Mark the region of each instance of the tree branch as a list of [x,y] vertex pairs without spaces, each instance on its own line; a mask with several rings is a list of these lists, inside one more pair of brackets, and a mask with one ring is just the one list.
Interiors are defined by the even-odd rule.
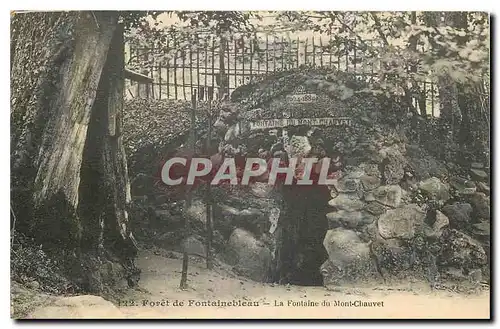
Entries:
[[354,34],[356,38],[360,41],[361,44],[367,48],[369,47],[367,43],[349,26],[344,22],[340,20],[340,19],[336,13],[332,12],[330,12],[329,16],[333,21],[337,20],[340,24],[350,32]]
[[375,27],[378,33],[385,45],[385,46],[389,46],[389,43],[381,28],[381,24],[379,19],[375,12],[371,12],[371,15],[375,23]]

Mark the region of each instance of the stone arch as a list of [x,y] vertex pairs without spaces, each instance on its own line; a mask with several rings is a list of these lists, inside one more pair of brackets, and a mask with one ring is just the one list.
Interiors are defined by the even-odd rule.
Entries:
[[[271,96],[266,96],[265,100],[258,102],[237,101],[235,97],[230,101],[225,100],[219,104],[219,115],[214,125],[215,130],[220,138],[219,152],[228,157],[261,157],[267,159],[273,157],[330,157],[335,159],[335,170],[341,170],[342,160],[332,141],[325,138],[322,133],[324,127],[319,126],[297,125],[284,128],[272,126],[259,129],[252,129],[252,121],[271,118],[273,114],[265,107],[276,100]],[[319,285],[323,283],[320,267],[329,257],[323,245],[325,234],[328,229],[327,215],[328,211],[328,200],[332,197],[329,188],[325,186],[278,186],[281,198],[282,210],[279,221],[280,225],[276,235],[277,252],[275,256],[276,267],[271,276],[271,280],[277,282],[310,285]],[[305,79],[294,79],[293,85],[276,90],[274,96],[278,102],[286,98],[287,93],[296,91],[296,88],[304,88]],[[329,106],[326,101],[341,102],[339,95],[322,92],[321,106]],[[289,132],[290,146],[286,148],[283,139],[283,129]],[[302,91],[303,94],[315,87]]]

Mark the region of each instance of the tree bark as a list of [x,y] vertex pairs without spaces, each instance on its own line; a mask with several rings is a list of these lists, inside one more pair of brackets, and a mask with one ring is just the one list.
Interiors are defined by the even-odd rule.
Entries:
[[[96,255],[100,242],[106,250],[108,257],[118,260],[127,268],[133,268],[134,238],[128,230],[126,205],[130,197],[125,156],[121,140],[121,117],[123,87],[123,36],[122,30],[117,30],[118,16],[117,12],[52,12],[17,14],[12,20],[11,65],[11,187],[13,208],[18,220],[16,229],[32,237],[47,250],[72,251],[79,257],[91,253]],[[75,275],[87,276],[85,269]]]
[[83,157],[84,161],[81,172],[84,184],[80,185],[81,203],[79,208],[84,228],[84,233],[82,241],[82,247],[89,251],[98,251],[100,255],[110,250],[127,269],[129,284],[133,285],[138,278],[138,270],[135,266],[133,261],[136,255],[137,247],[132,233],[128,228],[128,214],[127,209],[131,200],[130,185],[125,150],[123,144],[123,108],[124,80],[124,51],[123,28],[120,24],[114,34],[103,70],[93,108]]

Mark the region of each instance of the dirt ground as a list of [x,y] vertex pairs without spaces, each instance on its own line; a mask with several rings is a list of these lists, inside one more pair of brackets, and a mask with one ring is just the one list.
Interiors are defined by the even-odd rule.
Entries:
[[[183,291],[178,288],[180,280],[181,260],[167,257],[177,256],[170,253],[143,251],[138,260],[138,265],[142,270],[140,288],[128,292],[118,306],[127,317],[136,318],[327,318],[331,319],[344,318],[489,318],[490,314],[489,291],[479,291],[473,294],[462,294],[440,290],[432,291],[424,284],[416,284],[394,287],[340,287],[334,291],[330,291],[323,287],[285,286],[258,283],[236,276],[226,269],[219,267],[212,271],[206,269],[203,259],[191,259],[188,280],[189,289]],[[251,306],[228,306],[229,301],[239,305],[244,302]],[[205,305],[214,302],[215,306]],[[257,302],[258,306],[252,303]]]
[[[477,318],[486,319],[490,317],[489,290],[480,289],[474,293],[466,294],[442,290],[431,291],[427,284],[413,283],[404,285],[352,287],[338,287],[331,291],[324,287],[310,286],[288,286],[258,283],[235,275],[231,270],[219,263],[214,270],[206,270],[204,258],[190,257],[188,284],[188,290],[179,290],[182,260],[179,253],[157,249],[141,251],[136,264],[143,270],[138,288],[126,290],[122,297],[111,302],[97,296],[86,295],[70,297],[40,296],[41,304],[28,314],[27,318],[156,318],[166,319],[205,318],[211,319],[218,318],[295,318],[357,319],[380,318],[388,319],[441,318],[454,319]],[[18,293],[14,308],[18,310],[24,307]],[[33,302],[35,298],[32,292],[23,299]]]

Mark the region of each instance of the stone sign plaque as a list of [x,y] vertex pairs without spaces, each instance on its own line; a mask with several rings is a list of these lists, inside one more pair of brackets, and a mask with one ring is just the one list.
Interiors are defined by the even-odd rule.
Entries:
[[286,99],[287,102],[292,103],[300,103],[298,104],[305,103],[314,103],[317,99],[317,95],[315,94],[293,94],[291,95],[286,95],[285,99]]
[[310,127],[315,126],[348,127],[353,125],[352,119],[348,116],[349,110],[347,104],[337,99],[333,99],[327,94],[323,92],[318,93],[314,87],[299,85],[287,94],[278,95],[268,103],[261,104],[262,108],[250,109],[240,116],[245,123],[245,127],[251,131],[260,130],[279,130],[279,137],[284,146],[285,150],[288,150],[290,135],[288,128],[295,127],[306,126]]
[[271,119],[257,120],[250,123],[250,130],[281,128],[291,126],[298,126],[302,125],[311,126],[351,126],[352,122],[351,118],[347,117],[331,117],[329,118],[304,118],[296,119],[292,118],[288,119]]

